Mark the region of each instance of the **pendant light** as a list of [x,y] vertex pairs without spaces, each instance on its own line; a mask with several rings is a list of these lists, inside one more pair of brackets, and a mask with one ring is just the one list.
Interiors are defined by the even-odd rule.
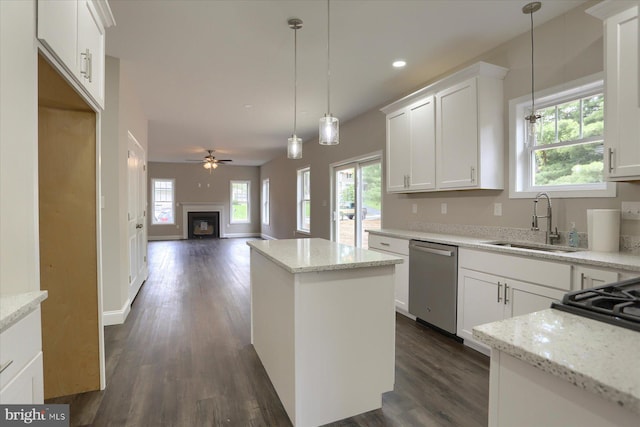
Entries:
[[339,120],[331,114],[330,105],[330,0],[327,0],[327,112],[319,121],[319,143],[322,145],[335,145],[339,144]]
[[297,96],[297,30],[302,28],[303,21],[297,18],[292,18],[288,20],[288,26],[294,30],[294,109],[293,132],[292,136],[288,138],[287,151],[287,157],[290,159],[302,159],[302,139],[296,136],[296,130]]
[[527,4],[522,9],[522,13],[530,15],[531,29],[530,27],[531,47],[531,107],[530,114],[525,117],[527,128],[527,144],[530,148],[536,145],[537,131],[537,124],[542,115],[536,114],[534,99],[535,84],[534,75],[534,58],[533,15],[532,14],[541,9],[541,2],[532,2]]

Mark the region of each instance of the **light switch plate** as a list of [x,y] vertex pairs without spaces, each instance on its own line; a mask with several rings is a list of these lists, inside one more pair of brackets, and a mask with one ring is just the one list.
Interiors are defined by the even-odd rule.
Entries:
[[412,212],[413,214],[417,214],[418,210],[418,208],[417,203],[413,203],[412,206]]
[[622,216],[622,220],[640,220],[640,202],[622,202],[621,206]]
[[502,216],[502,203],[494,203],[494,216]]
[[441,203],[441,214],[447,214],[447,203]]

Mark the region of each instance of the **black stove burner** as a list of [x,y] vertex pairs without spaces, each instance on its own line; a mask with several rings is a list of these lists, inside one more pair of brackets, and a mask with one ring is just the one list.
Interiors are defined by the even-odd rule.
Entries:
[[562,302],[552,302],[552,308],[606,322],[611,324],[628,328],[633,330],[640,331],[640,277],[588,289],[570,292],[564,296]]

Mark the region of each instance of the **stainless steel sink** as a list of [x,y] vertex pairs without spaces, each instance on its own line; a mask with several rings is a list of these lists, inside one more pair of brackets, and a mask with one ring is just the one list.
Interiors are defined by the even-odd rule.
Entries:
[[508,247],[522,249],[532,250],[545,252],[558,253],[566,253],[577,252],[583,250],[578,248],[550,245],[543,244],[520,242],[498,241],[494,241],[492,242],[485,242],[485,244],[504,247]]

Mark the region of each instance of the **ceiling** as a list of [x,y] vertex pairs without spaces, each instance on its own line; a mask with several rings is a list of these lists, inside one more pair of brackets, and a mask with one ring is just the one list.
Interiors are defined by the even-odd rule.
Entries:
[[[327,2],[320,0],[162,0],[110,0],[117,25],[107,30],[106,54],[122,59],[121,67],[136,89],[149,123],[149,161],[181,162],[206,156],[205,149],[215,149],[217,158],[233,159],[235,165],[259,165],[286,153],[286,141],[293,131],[293,32],[286,23],[290,17],[303,19],[303,28],[298,31],[298,135],[305,141],[317,140],[318,120],[327,110],[326,66]],[[427,81],[528,30],[530,18],[520,10],[527,1],[507,0],[331,0],[331,111],[343,123],[374,107],[380,106],[417,89]],[[541,10],[534,15],[535,24],[539,25],[575,7],[584,1],[554,0],[544,2]],[[399,58],[407,60],[407,67],[395,70],[390,63]]]

